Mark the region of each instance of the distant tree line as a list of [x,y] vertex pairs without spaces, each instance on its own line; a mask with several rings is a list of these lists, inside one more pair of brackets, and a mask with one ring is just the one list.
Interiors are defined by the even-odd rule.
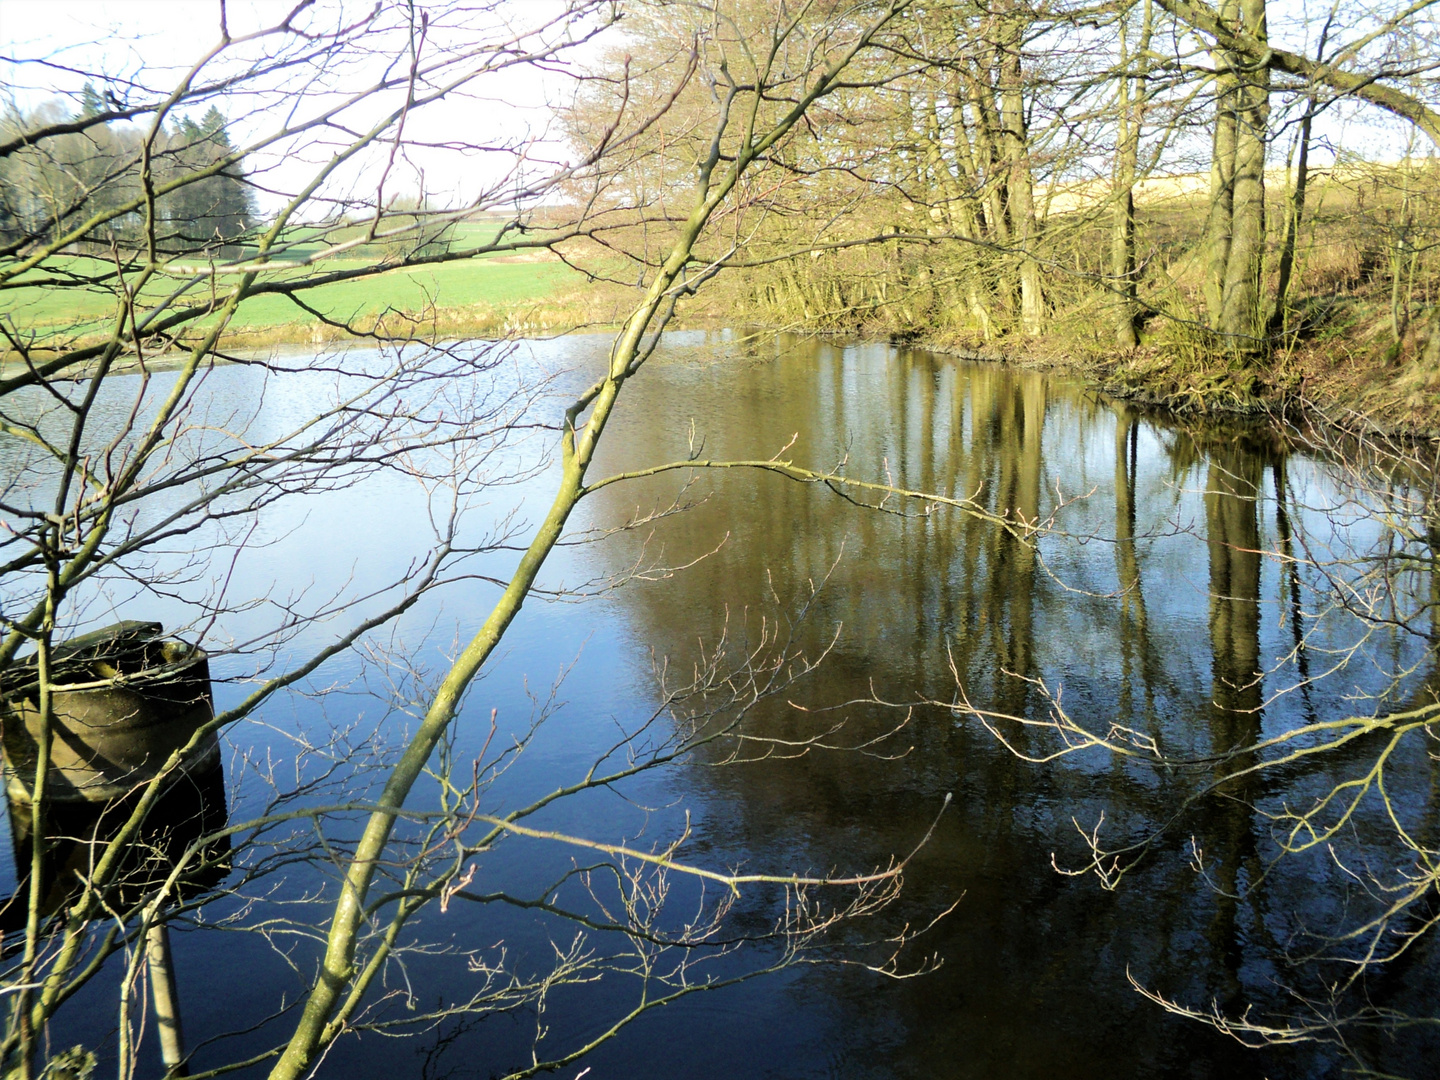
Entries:
[[[212,105],[199,120],[182,116],[158,133],[145,160],[146,133],[140,127],[115,123],[85,126],[84,130],[48,137],[0,159],[0,240],[10,247],[40,236],[54,241],[98,214],[104,217],[144,196],[144,173],[148,167],[151,190],[162,190],[172,180],[195,174],[235,154],[225,115]],[[168,255],[231,246],[256,223],[254,192],[238,162],[156,197],[155,240],[157,252]],[[48,103],[26,112],[11,106],[0,112],[0,140],[7,142],[69,120],[100,116],[108,108],[101,92],[88,82],[81,93],[78,113],[58,103]],[[116,245],[128,248],[147,242],[143,201],[139,209],[109,218],[76,247],[95,253]]]

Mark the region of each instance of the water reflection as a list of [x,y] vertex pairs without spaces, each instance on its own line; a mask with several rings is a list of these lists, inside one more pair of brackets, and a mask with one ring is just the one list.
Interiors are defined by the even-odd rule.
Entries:
[[[1258,509],[1264,460],[1257,448],[1232,440],[1218,440],[1206,448],[1205,533],[1209,559],[1210,646],[1212,675],[1210,721],[1212,750],[1224,764],[1217,767],[1217,782],[1234,770],[1254,767],[1254,754],[1224,759],[1226,752],[1255,744],[1261,732],[1262,678],[1260,655],[1260,604],[1261,542]],[[1260,871],[1253,816],[1254,782],[1232,780],[1221,788],[1226,799],[1215,812],[1211,832],[1222,855],[1213,875],[1217,909],[1210,930],[1213,951],[1223,959],[1225,971],[1223,1005],[1230,1009],[1244,1009],[1244,989],[1240,976],[1246,953],[1241,931],[1243,874],[1253,881]]]
[[[682,671],[699,646],[814,600],[807,622],[787,627],[812,654],[837,643],[815,679],[759,716],[763,733],[794,740],[816,730],[817,708],[852,702],[842,740],[866,745],[905,716],[871,699],[952,701],[961,689],[978,709],[1044,716],[1047,691],[1090,725],[1121,724],[1205,765],[1182,775],[1093,752],[1036,765],[1005,751],[990,732],[948,708],[919,709],[897,735],[862,752],[813,753],[718,769],[705,762],[561,812],[560,825],[603,840],[666,835],[667,813],[692,815],[697,859],[767,870],[865,868],[911,848],[951,792],[955,803],[915,865],[880,937],[962,901],[924,942],[945,964],[930,976],[896,984],[856,968],[810,969],[670,1005],[583,1063],[597,1075],[979,1077],[1158,1075],[1308,1077],[1339,1068],[1336,1049],[1317,1045],[1254,1054],[1139,997],[1128,978],[1188,1003],[1286,1005],[1287,951],[1306,928],[1332,926],[1365,896],[1328,855],[1274,864],[1273,816],[1366,758],[1362,745],[1305,770],[1235,781],[1207,795],[1214,757],[1307,719],[1332,720],[1376,703],[1432,700],[1440,683],[1425,635],[1376,631],[1354,663],[1312,686],[1362,636],[1342,612],[1322,618],[1300,556],[1315,546],[1362,551],[1381,537],[1374,518],[1332,513],[1345,500],[1330,467],[1256,429],[1182,423],[1103,401],[1062,379],[904,349],[698,334],[671,336],[626,393],[593,475],[686,458],[695,437],[709,458],[792,457],[797,464],[977,500],[991,509],[1057,525],[1033,546],[956,507],[908,517],[856,506],[823,489],[764,474],[673,475],[603,488],[575,529],[612,529],[684,501],[691,508],[595,544],[563,548],[547,570],[546,587],[629,575],[627,585],[585,605],[528,603],[457,730],[456,760],[479,751],[491,710],[522,726],[559,666],[580,655],[548,732],[505,777],[522,796],[577,777],[622,728],[655,707],[649,649]],[[236,595],[263,594],[277,578],[407,566],[406,495],[397,482],[368,478],[358,487],[267,511],[265,535],[281,538],[236,571]],[[206,1067],[268,1048],[272,1032],[247,1033],[295,989],[304,954],[274,954],[255,935],[176,935],[180,981],[225,990],[186,999],[191,1039],[246,1030]],[[454,910],[416,929],[464,949],[503,945],[517,956],[546,956],[550,929],[523,913]],[[534,1025],[501,1016],[446,1037],[450,1061],[483,1076],[527,1061]],[[1054,869],[1083,867],[1102,811],[1107,844],[1139,841],[1165,821],[1172,826],[1115,893]],[[1433,843],[1440,779],[1436,758],[1407,748],[1394,777],[1406,820]],[[418,1066],[408,1043],[366,1037],[338,1044],[326,1065],[338,1075],[410,1074]],[[1423,1008],[1440,993],[1428,943],[1367,989],[1379,1003]],[[464,636],[490,596],[480,583],[413,612],[414,640]],[[343,694],[319,702],[297,693],[260,720],[302,735],[355,719]],[[543,1020],[557,1032],[594,1030],[626,989],[602,984],[587,999],[551,1001]],[[482,861],[487,883],[548,882],[550,870],[502,845]],[[535,363],[585,366],[604,358],[604,340],[570,339],[532,345]],[[429,993],[463,1001],[475,978],[438,957],[413,972]],[[491,508],[533,517],[545,503],[544,476]],[[214,372],[216,402],[243,401],[252,372]],[[229,737],[264,759],[273,745],[259,724]],[[1005,727],[1016,750],[1045,755],[1045,734]],[[747,897],[741,928],[768,928],[773,912]],[[353,553],[315,565],[327,533]],[[1403,588],[1437,597],[1431,574]],[[287,897],[314,886],[297,867]],[[277,386],[257,416],[288,400]]]
[[[1294,455],[1262,429],[1185,425],[1099,401],[1059,379],[897,349],[794,343],[742,373],[677,348],[648,386],[635,385],[614,469],[684,456],[682,401],[715,457],[768,457],[796,433],[787,457],[819,469],[844,458],[846,471],[979,501],[1036,521],[1054,516],[1063,533],[1030,547],[981,520],[944,508],[922,521],[882,515],[774,477],[701,476],[695,485],[710,498],[646,538],[677,565],[730,540],[696,568],[622,594],[633,636],[679,654],[697,633],[719,634],[718,615],[759,611],[771,586],[784,604],[825,578],[819,610],[803,633],[815,651],[843,624],[839,647],[799,705],[810,708],[872,697],[951,699],[958,681],[977,708],[1012,714],[1044,713],[1040,682],[1089,724],[1123,723],[1193,756],[1215,758],[1214,780],[1251,763],[1225,754],[1306,719],[1343,717],[1386,688],[1386,674],[1356,663],[1316,691],[1306,684],[1310,649],[1340,650],[1364,633],[1342,619],[1306,627],[1294,554],[1295,529],[1330,538],[1334,485],[1323,462]],[[855,975],[816,976],[798,1009],[807,1024],[826,1016],[845,1049],[829,1071],[845,1075],[1018,1076],[1054,1071],[1073,1076],[1169,1070],[1299,1076],[1330,1067],[1332,1051],[1311,1046],[1252,1054],[1139,998],[1125,976],[1200,1006],[1284,1005],[1287,942],[1308,921],[1334,914],[1318,894],[1346,895],[1345,875],[1324,857],[1278,863],[1269,825],[1256,812],[1308,791],[1242,777],[1204,796],[1205,783],[1090,754],[1033,767],[1000,750],[989,733],[932,709],[906,732],[911,753],[894,761],[838,753],[732,770],[695,770],[690,782],[715,800],[707,816],[717,846],[770,864],[853,865],[907,849],[951,790],[957,805],[908,884],[907,918],[965,896],[932,945],[948,962],[939,974],[883,992]],[[1050,867],[1084,865],[1088,852],[1074,826],[1094,827],[1103,809],[1109,843],[1138,839],[1178,813],[1185,819],[1113,895]],[[607,491],[602,519],[609,526],[674,497],[672,484]],[[855,742],[884,730],[894,714],[866,704],[850,709]],[[779,705],[765,722],[790,739],[806,731],[807,714]],[[1429,671],[1421,648],[1387,636],[1384,647]],[[1005,729],[1017,752],[1043,753],[1027,728]],[[634,540],[611,551],[615,571],[638,556]],[[1350,542],[1363,547],[1370,521],[1351,522]],[[1308,493],[1305,506],[1282,497],[1295,484]]]
[[[177,903],[205,893],[223,881],[229,872],[230,839],[223,835],[192,851],[195,842],[223,831],[228,816],[223,767],[218,757],[199,768],[181,773],[156,800],[130,849],[109,901],[114,910],[125,910],[163,887]],[[41,911],[46,917],[59,913],[87,878],[110,840],[130,818],[140,797],[140,793],[99,805],[76,800],[55,802],[48,807]],[[15,864],[21,871],[13,894],[0,900],[0,935],[23,930],[25,925],[32,849],[32,820],[29,803],[10,797],[6,803]]]

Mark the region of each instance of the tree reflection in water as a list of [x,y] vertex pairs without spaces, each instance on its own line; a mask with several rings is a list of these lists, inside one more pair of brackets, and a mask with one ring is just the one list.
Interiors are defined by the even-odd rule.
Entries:
[[[894,725],[894,713],[874,700],[953,702],[956,678],[974,707],[1019,717],[1045,717],[1048,689],[1087,728],[1118,724],[1197,766],[1161,770],[1094,748],[1036,765],[1010,755],[979,725],[943,708],[918,711],[903,737],[908,755],[814,754],[732,770],[692,769],[688,781],[713,796],[708,822],[735,858],[781,855],[794,865],[884,858],[923,831],[945,791],[957,804],[907,880],[906,918],[915,921],[965,895],[934,941],[945,968],[885,995],[855,973],[817,976],[798,990],[811,1023],[823,1013],[840,1033],[832,1070],[860,1074],[935,1076],[1107,1075],[1169,1070],[1275,1076],[1323,1073],[1343,1056],[1324,1042],[1254,1053],[1139,996],[1127,978],[1187,1004],[1303,1013],[1285,987],[1321,991],[1326,972],[1295,966],[1304,931],[1335,931],[1361,888],[1323,849],[1278,860],[1276,813],[1327,788],[1358,758],[1338,754],[1313,767],[1247,772],[1259,759],[1231,752],[1309,721],[1335,721],[1397,694],[1388,672],[1414,667],[1403,694],[1414,700],[1434,678],[1428,643],[1336,612],[1311,620],[1323,581],[1296,555],[1335,541],[1343,488],[1327,458],[1294,452],[1267,429],[1185,424],[1104,402],[1064,381],[995,365],[965,364],[915,350],[756,338],[747,344],[694,337],[672,343],[661,376],[632,399],[609,468],[677,457],[693,416],[709,458],[769,457],[795,437],[786,455],[804,467],[845,469],[1043,520],[1055,513],[1058,530],[1033,545],[941,506],[922,519],[881,515],[778,477],[700,474],[688,496],[708,499],[659,525],[647,544],[679,565],[730,539],[709,559],[661,583],[634,583],[619,600],[638,640],[666,644],[674,662],[707,616],[710,635],[758,610],[772,586],[783,604],[826,578],[812,646],[842,625],[840,644],[804,699],[769,710],[767,731],[784,738],[811,728],[805,709],[851,702],[846,741],[856,745]],[[1051,869],[1084,867],[1094,853],[1082,838],[1105,813],[1102,848],[1143,847],[1114,893]],[[598,524],[616,526],[650,505],[667,505],[680,481],[675,477],[605,497]],[[1427,942],[1407,961],[1413,976],[1383,983],[1387,1006],[1418,1008],[1434,979]],[[1413,747],[1397,763],[1419,786],[1396,797],[1431,821],[1433,762]],[[1053,729],[1010,726],[1002,732],[1020,754],[1044,758],[1056,750]],[[1372,806],[1356,818],[1356,835],[1375,834],[1374,855],[1397,858]],[[1378,533],[1374,517],[1352,516],[1345,543],[1360,549]],[[1419,1053],[1415,1038],[1385,1043],[1384,1060],[1401,1069]],[[641,540],[634,536],[607,549],[607,569],[631,565]],[[1310,686],[1314,654],[1329,656],[1325,681]],[[712,358],[749,349],[748,366]]]

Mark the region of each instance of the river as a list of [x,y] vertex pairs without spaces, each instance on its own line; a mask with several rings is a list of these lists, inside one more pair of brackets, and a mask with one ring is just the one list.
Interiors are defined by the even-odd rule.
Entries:
[[[1369,743],[1254,776],[1198,799],[1216,754],[1296,728],[1427,700],[1436,679],[1427,639],[1335,607],[1331,579],[1360,574],[1353,557],[1385,542],[1385,523],[1335,459],[1267,426],[1186,421],[1107,400],[1063,378],[891,346],[689,331],[671,335],[626,391],[591,476],[684,459],[773,459],[965,500],[1047,526],[1027,537],[957,507],[862,506],[831,489],[753,470],[682,472],[609,486],[588,499],[553,561],[466,705],[452,752],[463,774],[485,746],[493,708],[501,744],[545,723],[486,797],[497,812],[574,779],[661,705],[660,666],[673,686],[723,634],[733,658],[771,633],[819,666],[751,711],[747,743],[726,742],[620,785],[565,801],[534,819],[546,829],[647,849],[690,832],[679,854],[699,866],[759,873],[861,874],[916,849],[897,899],[778,973],[690,996],[642,1017],[561,1077],[899,1077],[1332,1076],[1348,1059],[1331,1041],[1251,1050],[1195,1020],[1169,1014],[1138,988],[1199,1010],[1315,1019],[1290,990],[1316,997],[1341,967],[1302,962],[1318,939],[1368,916],[1376,879],[1412,863],[1371,798],[1333,843],[1279,858],[1283,813],[1364,769]],[[350,654],[227,735],[231,820],[265,806],[270,775],[311,776],[328,761],[327,738],[385,755],[410,719],[385,699],[413,700],[452,642],[474,629],[514,553],[498,550],[471,566],[476,575],[414,609],[366,657]],[[269,1048],[285,1022],[264,1019],[301,990],[317,946],[299,930],[329,869],[312,856],[174,934],[183,1016],[198,1070]],[[268,507],[223,576],[230,596],[319,597],[403,572],[427,539],[436,493],[397,469]],[[633,971],[551,994],[540,1021],[529,1007],[403,1039],[372,1030],[339,1043],[322,1076],[489,1076],[525,1066],[540,1025],[542,1054],[559,1055],[601,1032],[636,1001]],[[377,1022],[477,993],[497,952],[535,973],[572,946],[576,929],[530,907],[457,901],[412,928],[430,949],[388,979]],[[474,890],[538,897],[594,851],[517,837],[476,858]],[[515,481],[471,500],[469,535],[536,518],[554,474],[540,434],[507,457]],[[1396,750],[1387,773],[1393,811],[1422,846],[1434,847],[1440,775],[1421,738]],[[1429,936],[1338,1005],[1425,1011],[1440,989]],[[522,343],[516,363],[556,380],[533,408],[545,415],[604,358],[605,338]],[[219,412],[250,405],[262,427],[303,405],[305,394],[237,365],[213,370],[205,387]],[[50,1035],[55,1045],[113,1043],[114,983],[103,975],[76,997]],[[1375,1065],[1418,1076],[1434,1036],[1353,1031],[1354,1050]],[[1003,718],[1046,719],[1056,697],[1074,721],[1140,750],[1129,759],[1095,747],[1060,756],[1055,731]],[[116,590],[99,614],[189,621],[183,582],[159,597]],[[782,889],[758,886],[741,894],[723,934],[758,936],[779,917]],[[1093,834],[1106,851],[1153,840],[1118,882],[1084,871]],[[219,703],[239,699],[257,662],[251,653],[216,659]],[[776,961],[778,944],[760,941],[708,962],[719,978]],[[207,628],[215,642],[242,640],[276,610],[233,603],[229,621]],[[701,901],[694,883],[678,881],[656,926],[679,926]],[[684,721],[662,713],[634,742],[662,742]],[[1153,743],[1201,765],[1158,769],[1143,752]],[[1388,583],[1402,607],[1431,586],[1409,578]],[[896,934],[927,928],[881,973]],[[323,623],[284,643],[296,651],[330,632]],[[197,595],[222,575],[213,566],[187,577]],[[819,903],[844,903],[845,889],[817,889]],[[607,956],[615,945],[596,933],[585,947]],[[272,918],[269,936],[232,932]],[[589,904],[572,878],[567,902]]]

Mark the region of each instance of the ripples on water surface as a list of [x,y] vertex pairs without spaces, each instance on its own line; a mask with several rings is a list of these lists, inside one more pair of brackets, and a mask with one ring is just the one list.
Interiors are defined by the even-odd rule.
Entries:
[[[682,493],[691,509],[602,542],[557,550],[544,583],[572,586],[643,568],[668,567],[580,603],[529,602],[466,705],[457,758],[478,752],[493,707],[504,731],[520,729],[563,668],[562,706],[498,792],[514,801],[579,775],[594,756],[656,705],[652,650],[684,670],[698,641],[745,632],[820,590],[797,636],[813,654],[839,635],[821,670],[759,718],[762,733],[793,739],[818,722],[809,709],[865,699],[954,701],[957,677],[976,708],[1043,718],[1047,686],[1079,720],[1123,725],[1179,754],[1203,756],[1310,721],[1372,711],[1393,670],[1416,669],[1391,695],[1391,706],[1419,700],[1433,681],[1422,640],[1377,630],[1354,663],[1310,686],[1362,632],[1343,616],[1310,626],[1316,595],[1271,551],[1368,549],[1381,535],[1371,516],[1323,513],[1341,502],[1333,468],[1262,430],[1179,423],[1105,402],[1060,379],[891,347],[676,334],[626,389],[593,475],[686,457],[693,432],[707,458],[765,459],[782,450],[798,464],[960,497],[1057,523],[1033,550],[977,519],[943,508],[918,521],[861,509],[823,490],[764,474],[705,472]],[[931,706],[876,748],[716,768],[703,759],[561,807],[543,823],[603,840],[670,838],[690,814],[694,861],[766,871],[867,869],[914,846],[951,792],[954,802],[906,875],[904,895],[867,934],[918,924],[960,901],[905,961],[942,958],[938,971],[899,983],[855,967],[809,967],[689,999],[645,1018],[585,1062],[592,1076],[1323,1076],[1341,1067],[1334,1048],[1314,1045],[1255,1053],[1146,1001],[1126,979],[1199,1007],[1297,1009],[1281,986],[1314,976],[1286,966],[1283,955],[1363,902],[1360,884],[1323,851],[1278,863],[1267,814],[1312,797],[1336,770],[1269,774],[1244,794],[1181,809],[1196,781],[1091,751],[1041,765],[1020,760],[975,720]],[[387,473],[347,490],[276,505],[238,566],[232,592],[334,587],[406,566],[426,504],[405,478]],[[262,1018],[301,987],[280,957],[257,937],[208,932],[177,935],[179,978],[190,1042]],[[230,733],[237,747],[289,753],[275,733],[380,719],[352,659],[318,682],[344,688],[326,699],[295,694]],[[417,936],[546,960],[550,935],[572,936],[526,910],[458,907],[428,916]],[[536,1021],[527,1013],[456,1028],[432,1075],[482,1076],[524,1064]],[[472,582],[406,618],[397,639],[431,665],[482,618],[490,587]],[[545,1014],[551,1053],[601,1031],[634,990],[615,980],[556,996]],[[1133,842],[1178,813],[1164,839],[1115,890],[1052,870],[1085,865],[1083,838],[1104,811],[1106,843]],[[338,1045],[326,1065],[330,1075],[419,1075],[436,1040],[398,1041],[371,1034]],[[572,527],[608,529],[672,503],[684,480],[675,475],[605,488]],[[524,891],[564,870],[574,853],[515,841],[481,859],[480,880]],[[1435,762],[1409,747],[1392,774],[1397,813],[1434,846]],[[1370,988],[1378,1003],[1423,1011],[1440,989],[1428,940]],[[520,360],[572,387],[605,355],[607,340],[576,338],[523,345]],[[111,1029],[111,988],[96,984],[77,999],[57,1045],[101,1039]],[[422,1002],[468,995],[477,979],[459,959],[434,958],[411,969]],[[473,509],[477,531],[514,509],[533,522],[548,498],[544,472]],[[206,390],[223,409],[257,401],[258,372],[236,366],[212,372]],[[898,724],[905,710],[853,704],[841,741],[860,744]],[[304,405],[307,375],[266,393],[258,424]],[[263,1031],[198,1051],[198,1067],[268,1047],[275,1035]],[[1393,1051],[1360,1033],[1361,1049],[1402,1070],[1420,1068],[1416,1039]],[[753,933],[774,915],[759,892],[740,904],[735,926]],[[1005,728],[1019,752],[1043,753],[1042,734]],[[261,795],[239,779],[232,818]],[[308,972],[312,945],[280,942]],[[283,895],[302,896],[308,881],[297,871]],[[136,616],[185,619],[152,603]],[[1354,827],[1362,841],[1376,823],[1363,814]]]

